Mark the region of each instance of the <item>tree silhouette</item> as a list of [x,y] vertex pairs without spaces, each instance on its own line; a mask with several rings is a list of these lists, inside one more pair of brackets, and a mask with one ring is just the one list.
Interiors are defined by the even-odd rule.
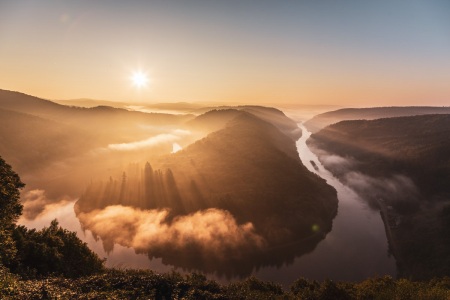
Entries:
[[41,230],[29,229],[23,226],[18,226],[15,230],[13,236],[17,246],[18,251],[16,260],[11,268],[14,272],[22,274],[26,276],[35,275],[48,275],[53,274],[62,275],[66,277],[76,277],[93,274],[104,270],[104,260],[101,260],[93,251],[88,248],[87,244],[79,239],[75,232],[71,232],[59,226],[57,220],[53,220],[49,227],[45,227]]
[[119,203],[120,204],[125,204],[125,193],[127,177],[125,172],[123,172],[122,177],[122,181],[120,190]]
[[5,161],[0,156],[0,263],[8,265],[15,256],[17,250],[12,239],[12,232],[15,227],[15,223],[21,214],[22,212],[22,206],[19,201],[20,197],[19,189],[23,188],[24,186],[19,177]]
[[147,208],[154,208],[154,187],[153,170],[148,161],[145,165],[144,172],[144,207]]

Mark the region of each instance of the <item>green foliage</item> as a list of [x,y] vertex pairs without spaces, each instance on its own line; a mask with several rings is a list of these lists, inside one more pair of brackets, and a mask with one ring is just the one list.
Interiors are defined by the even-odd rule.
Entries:
[[370,278],[359,284],[357,288],[355,293],[355,297],[362,299],[390,299],[390,297],[395,291],[396,284],[392,277],[388,276],[385,276],[381,278]]
[[265,282],[258,279],[254,277],[250,277],[243,281],[231,284],[226,288],[227,296],[232,299],[282,299],[284,292],[281,286],[272,282]]
[[352,294],[351,289],[348,285],[341,283],[336,283],[330,280],[326,280],[321,284],[316,281],[311,281],[304,278],[299,278],[301,279],[296,280],[291,287],[291,291],[294,295],[300,299],[308,299],[321,300],[330,299],[341,300],[352,299],[351,294]]
[[14,231],[13,237],[17,246],[17,258],[15,262],[12,266],[13,271],[29,276],[32,275],[48,275],[53,274],[68,277],[77,277],[91,274],[102,271],[104,262],[93,252],[88,248],[87,244],[83,242],[77,237],[75,232],[71,232],[65,229],[61,228],[55,219],[48,228],[46,227],[39,231],[22,226],[18,226]]
[[316,281],[311,281],[306,279],[302,277],[302,278],[297,279],[291,286],[291,292],[296,296],[297,296],[302,299],[314,299],[315,295],[315,291],[316,291],[320,288],[320,284]]
[[20,203],[20,194],[19,189],[24,186],[19,177],[5,161],[0,156],[0,263],[7,264],[13,260],[16,252],[11,235],[16,222],[22,211],[22,206]]
[[195,273],[184,275],[175,272],[164,274],[157,274],[149,270],[125,270],[109,269],[102,273],[74,279],[59,278],[55,277],[39,280],[20,280],[0,268],[0,296],[7,299],[162,299],[230,299],[234,300],[249,299],[281,299],[324,300],[333,299],[378,300],[391,299],[446,300],[450,299],[450,278],[446,277],[425,282],[416,282],[403,279],[395,280],[388,276],[377,278],[370,278],[360,283],[348,282],[335,282],[328,280],[321,282],[301,278],[294,282],[289,291],[284,290],[280,285],[251,277],[244,280],[226,285],[221,285],[214,281],[209,280],[203,275]]
[[2,299],[14,293],[14,292],[18,287],[18,280],[19,280],[18,276],[10,273],[8,269],[1,265],[0,266],[0,298]]

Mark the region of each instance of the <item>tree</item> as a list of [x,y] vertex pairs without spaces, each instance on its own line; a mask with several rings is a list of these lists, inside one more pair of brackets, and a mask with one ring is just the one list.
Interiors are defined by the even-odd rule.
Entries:
[[0,156],[0,263],[7,265],[14,259],[16,252],[16,248],[13,240],[12,239],[12,233],[15,227],[15,224],[22,212],[22,206],[20,203],[20,191],[18,190],[25,186],[21,181],[19,177],[5,161]]
[[17,257],[12,270],[17,273],[25,275],[49,275],[54,274],[73,278],[100,272],[104,269],[104,260],[101,260],[93,251],[88,248],[87,244],[81,241],[77,236],[75,232],[71,232],[59,226],[57,220],[53,220],[48,228],[46,227],[41,230],[29,229],[23,226],[18,226],[15,230],[13,236],[17,246]]
[[12,272],[28,275],[34,273],[41,275],[57,274],[69,277],[75,277],[92,274],[104,270],[104,261],[88,248],[87,244],[81,241],[76,234],[60,227],[55,219],[50,226],[39,231],[21,226],[16,226],[17,221],[22,212],[23,207],[20,202],[20,190],[24,186],[19,177],[5,161],[0,156],[0,271],[3,265],[10,268]]

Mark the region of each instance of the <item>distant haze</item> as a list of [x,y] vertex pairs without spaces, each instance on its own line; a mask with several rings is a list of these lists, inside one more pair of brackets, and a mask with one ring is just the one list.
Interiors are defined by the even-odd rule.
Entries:
[[[274,103],[320,104],[362,106],[411,105],[449,105],[450,98],[450,2],[444,0],[390,1],[199,1],[68,1],[32,0],[15,1],[0,1],[0,88],[18,91],[49,99],[74,99],[86,97],[126,102],[149,102],[208,101],[263,104]],[[132,84],[130,77],[137,70],[148,75],[149,86],[138,88]]]

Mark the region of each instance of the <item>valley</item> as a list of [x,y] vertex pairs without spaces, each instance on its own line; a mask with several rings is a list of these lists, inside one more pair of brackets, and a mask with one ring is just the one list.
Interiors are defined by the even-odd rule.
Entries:
[[[358,280],[379,274],[426,279],[435,274],[444,275],[448,273],[442,261],[446,259],[445,227],[448,198],[448,166],[445,157],[448,141],[448,114],[428,115],[432,108],[423,108],[421,116],[384,118],[370,121],[346,121],[326,127],[309,137],[308,122],[297,124],[278,109],[258,106],[227,106],[203,110],[198,107],[183,114],[159,114],[131,111],[121,108],[98,107],[84,108],[62,105],[22,94],[2,91],[0,100],[1,128],[1,155],[19,171],[28,187],[22,192],[24,214],[21,222],[33,228],[61,208],[70,210],[66,224],[80,233],[87,231],[86,239],[97,252],[112,257],[115,264],[141,260],[146,256],[150,264],[163,271],[171,266],[181,270],[196,270],[217,278],[243,278],[253,274],[260,278],[290,283],[295,277],[282,274],[299,274],[318,279]],[[397,115],[399,108],[366,109],[360,117]],[[417,112],[418,108],[402,108],[400,113]],[[127,254],[116,260],[115,249]],[[434,263],[433,271],[424,269]],[[428,247],[422,248],[429,241],[435,241]],[[398,264],[395,271],[393,256]],[[344,244],[353,245],[352,251]],[[352,264],[345,273],[345,266]]]

